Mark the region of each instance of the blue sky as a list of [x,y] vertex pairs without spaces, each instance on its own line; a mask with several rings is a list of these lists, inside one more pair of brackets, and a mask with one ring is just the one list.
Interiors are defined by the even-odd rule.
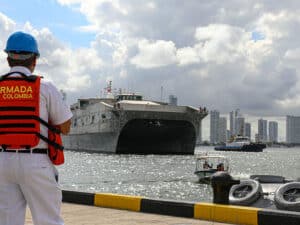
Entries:
[[79,27],[88,25],[85,16],[75,9],[65,6],[60,5],[57,1],[53,0],[35,0],[25,1],[15,0],[12,0],[1,3],[1,11],[8,16],[14,20],[17,24],[21,25],[29,21],[35,28],[39,29],[44,27],[48,27],[53,33],[56,37],[65,42],[69,44],[74,48],[81,47],[88,47],[91,40],[93,40],[95,33],[89,32],[79,32]]

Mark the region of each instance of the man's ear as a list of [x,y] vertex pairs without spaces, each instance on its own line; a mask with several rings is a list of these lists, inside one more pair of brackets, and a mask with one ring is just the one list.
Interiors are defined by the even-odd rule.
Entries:
[[9,62],[9,57],[5,58],[7,59],[7,64],[8,62],[9,67],[11,67],[10,60]]
[[32,63],[31,68],[30,67],[31,72],[33,72],[36,66],[37,61],[37,57],[35,57]]

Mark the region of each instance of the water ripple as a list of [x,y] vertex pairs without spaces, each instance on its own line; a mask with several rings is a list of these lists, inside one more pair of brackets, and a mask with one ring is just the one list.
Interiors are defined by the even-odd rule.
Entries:
[[[197,177],[193,174],[195,167],[195,160],[194,156],[162,155],[123,155],[101,154],[65,151],[66,163],[58,168],[60,175],[60,183],[63,189],[88,192],[105,192],[140,196],[152,198],[158,198],[191,201],[212,201],[212,187],[197,183]],[[231,171],[232,176],[237,177],[245,178],[252,174],[264,174],[279,175],[294,179],[300,176],[300,148],[267,148],[264,152],[254,153],[232,152],[219,152],[228,157],[230,161]],[[195,152],[213,151],[212,147],[198,147]]]

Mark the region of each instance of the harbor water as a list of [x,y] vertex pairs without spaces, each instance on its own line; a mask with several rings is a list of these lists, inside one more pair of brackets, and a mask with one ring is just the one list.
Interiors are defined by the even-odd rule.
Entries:
[[[122,155],[65,151],[65,164],[61,166],[57,167],[59,171],[59,181],[62,189],[67,190],[97,193],[101,192],[140,196],[145,197],[159,199],[165,199],[185,201],[212,201],[212,188],[207,185],[199,183],[197,178],[194,174],[195,166],[195,155]],[[300,148],[268,148],[261,152],[222,152],[214,151],[213,147],[199,146],[195,148],[195,154],[203,152],[208,152],[220,154],[227,156],[230,162],[231,174],[234,178],[246,178],[253,174],[276,175],[284,176],[289,179],[296,179],[300,177]]]

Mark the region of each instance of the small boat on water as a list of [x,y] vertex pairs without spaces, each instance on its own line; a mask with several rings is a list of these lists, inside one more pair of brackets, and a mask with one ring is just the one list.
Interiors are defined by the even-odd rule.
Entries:
[[251,142],[249,138],[244,136],[238,136],[234,138],[232,142],[229,142],[224,145],[218,146],[217,145],[214,149],[218,151],[233,151],[252,152],[262,152],[265,147],[266,149],[266,144],[260,143],[255,143]]
[[207,153],[203,154],[198,154],[194,157],[196,157],[196,165],[195,169],[194,174],[198,176],[200,184],[201,183],[209,184],[210,183],[210,179],[213,174],[218,171],[224,171],[229,172],[229,161],[225,156],[214,154],[210,154]]

